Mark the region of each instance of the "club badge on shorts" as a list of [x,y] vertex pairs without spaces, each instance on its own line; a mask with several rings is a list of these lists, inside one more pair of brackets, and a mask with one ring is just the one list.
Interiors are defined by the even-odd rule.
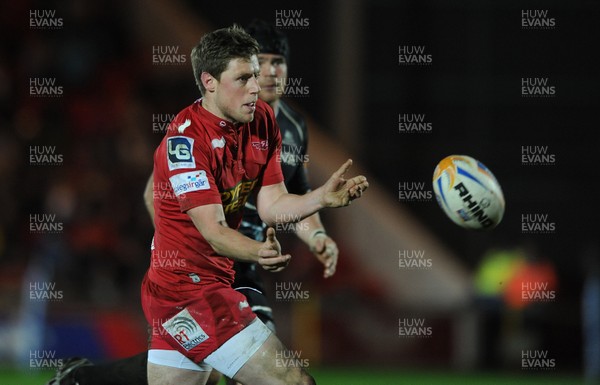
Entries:
[[183,309],[183,310],[162,324],[163,328],[185,349],[189,351],[208,339],[209,337],[192,316],[187,309]]

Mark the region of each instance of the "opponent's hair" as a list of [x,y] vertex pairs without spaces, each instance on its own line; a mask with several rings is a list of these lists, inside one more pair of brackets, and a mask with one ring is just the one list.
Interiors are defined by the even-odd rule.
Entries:
[[229,27],[216,30],[203,36],[197,46],[192,49],[191,56],[191,62],[196,83],[199,88],[203,96],[206,90],[202,83],[201,78],[202,72],[206,72],[219,80],[221,75],[226,69],[231,59],[245,59],[249,60],[254,55],[259,53],[259,45],[257,41],[238,25],[235,24]]
[[246,30],[250,35],[256,39],[260,47],[260,53],[275,54],[281,55],[285,57],[287,62],[289,62],[289,58],[290,50],[288,38],[283,32],[275,28],[272,24],[260,19],[254,19],[246,28]]

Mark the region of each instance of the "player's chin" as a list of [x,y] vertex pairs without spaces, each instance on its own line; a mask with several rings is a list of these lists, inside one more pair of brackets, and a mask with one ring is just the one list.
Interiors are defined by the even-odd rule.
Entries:
[[250,112],[252,113],[240,113],[236,120],[238,122],[243,124],[251,122],[254,120],[254,112]]

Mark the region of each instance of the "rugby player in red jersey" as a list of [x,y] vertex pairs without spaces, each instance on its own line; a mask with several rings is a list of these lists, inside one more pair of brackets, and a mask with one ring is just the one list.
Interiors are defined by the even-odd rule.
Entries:
[[[233,277],[232,260],[255,262],[270,271],[279,271],[287,266],[291,256],[282,254],[273,229],[268,229],[265,242],[255,241],[237,232],[244,206],[251,193],[257,189],[257,211],[264,222],[272,226],[283,219],[305,218],[326,207],[341,207],[360,197],[369,184],[364,176],[343,178],[352,161],[345,162],[324,185],[304,195],[287,194],[278,160],[281,143],[280,133],[271,108],[258,98],[259,84],[258,43],[241,28],[234,26],[207,34],[192,52],[194,75],[203,97],[177,115],[155,153],[154,186],[161,186],[175,197],[155,201],[155,231],[151,265],[142,285],[142,304],[148,322],[153,325],[160,324],[161,332],[153,334],[148,356],[148,381],[150,385],[174,382],[182,384],[205,384],[211,367],[239,382],[250,384],[311,384],[315,381],[301,368],[276,367],[275,354],[285,349],[281,342],[252,312],[244,296],[231,288]],[[153,263],[165,253],[174,253],[184,260],[176,269]]]

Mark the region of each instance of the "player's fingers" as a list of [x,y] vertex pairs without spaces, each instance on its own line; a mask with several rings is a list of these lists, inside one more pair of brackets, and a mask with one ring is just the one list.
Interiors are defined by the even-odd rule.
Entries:
[[366,179],[366,177],[359,185],[361,190],[364,192],[365,190],[369,188],[369,183]]
[[319,258],[325,266],[326,268],[330,268],[336,264],[338,255],[338,249],[336,243],[330,238],[326,238],[325,243],[323,250],[319,254]]
[[269,259],[269,264],[273,265],[280,264],[286,264],[290,261],[291,257],[290,253],[285,255],[281,255],[277,257]]
[[340,178],[344,176],[344,175],[351,166],[352,165],[352,161],[353,160],[349,159],[335,172],[334,171],[333,177]]
[[266,236],[267,241],[272,242],[276,242],[276,234],[274,228],[270,227],[267,229]]
[[356,189],[356,190],[350,193],[351,200],[352,199],[357,199],[361,197],[362,195],[362,190],[358,189]]
[[259,257],[263,258],[267,258],[271,259],[271,258],[279,256],[279,251],[274,249],[268,248],[260,248],[258,252]]
[[364,191],[369,188],[369,183],[365,176],[363,180],[362,178],[358,185],[362,191]]
[[355,177],[351,178],[346,181],[346,185],[349,189],[354,188],[360,188],[364,190],[369,186],[366,176],[360,175]]
[[336,270],[337,264],[337,251],[336,249],[335,254],[335,255],[331,254],[326,263],[326,267],[324,271],[324,278],[328,278],[334,275]]
[[337,245],[336,246],[335,242],[331,241],[326,245],[326,250],[327,254],[336,259],[337,259],[339,252]]
[[265,268],[270,267],[275,267],[279,265],[285,264],[289,261],[290,257],[289,255],[282,255],[278,256],[269,258],[265,258],[261,257],[258,262]]
[[354,199],[361,197],[363,193],[369,186],[368,181],[367,183],[366,179],[364,180],[353,181],[354,185],[349,188],[349,193],[353,200]]
[[332,277],[335,273],[335,266],[331,266],[333,267],[327,267],[324,272],[324,278],[328,278]]
[[328,264],[332,262],[331,257],[336,257],[338,252],[337,245],[331,238],[327,237],[328,238],[324,238],[324,246],[322,252],[322,253],[326,259],[326,263]]
[[291,258],[291,255],[287,254],[285,255],[281,255],[276,257],[268,258],[260,258],[258,262],[265,269],[271,271],[280,268],[284,268],[289,262]]

